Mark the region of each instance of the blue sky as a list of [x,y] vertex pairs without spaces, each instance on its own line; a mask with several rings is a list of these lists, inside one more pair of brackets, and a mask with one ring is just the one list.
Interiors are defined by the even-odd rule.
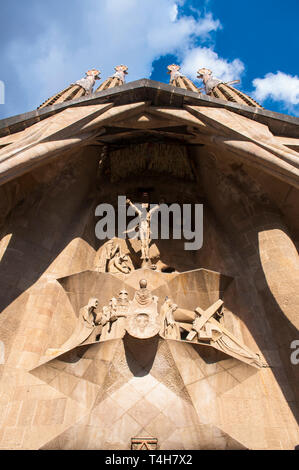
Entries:
[[84,76],[85,71],[91,68],[100,68],[102,80],[113,74],[113,66],[123,63],[129,66],[128,82],[144,77],[168,83],[169,79],[165,69],[169,63],[176,62],[180,64],[184,73],[195,81],[198,86],[203,86],[196,78],[196,69],[205,66],[213,70],[215,76],[224,80],[241,79],[240,89],[251,95],[267,109],[283,113],[299,116],[299,74],[298,67],[299,45],[298,36],[299,0],[172,0],[50,0],[12,0],[2,1],[0,23],[0,80],[5,84],[5,104],[0,104],[0,118],[6,117],[32,110],[51,95]]

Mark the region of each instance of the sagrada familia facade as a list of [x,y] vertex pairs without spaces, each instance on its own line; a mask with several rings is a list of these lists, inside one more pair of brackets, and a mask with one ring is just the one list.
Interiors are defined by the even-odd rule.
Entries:
[[[299,415],[298,256],[296,248],[299,231],[299,119],[268,111],[230,83],[219,80],[206,68],[198,69],[202,89],[181,73],[179,65],[169,65],[170,85],[145,79],[126,83],[127,66],[115,66],[115,73],[96,87],[101,71],[91,68],[86,76],[45,101],[37,110],[0,121],[0,449],[67,449],[164,450],[219,449],[294,449],[299,443],[298,421]],[[185,236],[153,237],[153,220],[174,222],[173,208],[190,210],[190,227]],[[111,208],[116,218],[106,218],[108,237],[98,237],[97,226],[104,230],[103,211]],[[203,234],[198,248],[186,250],[186,240]],[[122,214],[136,220],[123,227]],[[178,220],[176,230],[184,228],[185,218]],[[199,208],[202,217],[197,218],[193,208]]]

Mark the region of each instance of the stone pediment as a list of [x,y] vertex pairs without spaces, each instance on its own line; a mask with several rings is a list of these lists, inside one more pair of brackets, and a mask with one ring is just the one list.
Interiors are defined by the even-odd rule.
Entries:
[[[157,105],[149,101],[127,102],[123,104],[111,102],[102,103],[98,100],[75,103],[66,107],[59,107],[60,113],[52,115],[44,115],[47,119],[35,123],[31,119],[29,128],[22,122],[24,130],[8,141],[4,134],[0,142],[0,185],[28,172],[66,151],[74,151],[85,146],[136,142],[136,140],[158,139],[170,142],[178,142],[199,145],[215,146],[225,153],[236,155],[239,160],[260,169],[293,186],[299,188],[298,153],[282,143],[281,139],[277,139],[269,126],[267,119],[257,123],[255,109],[254,111],[255,121],[248,111],[242,116],[238,116],[230,106],[209,105],[203,98],[196,98],[195,103],[185,102]],[[118,124],[126,125],[124,130]],[[291,130],[288,137],[294,137]],[[131,123],[132,127],[128,127],[127,122]],[[164,93],[170,94],[167,88]],[[12,132],[6,127],[6,132]],[[167,122],[172,125],[166,127]]]
[[58,104],[9,118],[0,120],[0,137],[11,135],[6,139],[10,142],[13,140],[12,135],[46,118],[67,108],[81,106],[79,105],[88,106],[100,103],[107,103],[107,100],[116,105],[141,101],[149,101],[158,106],[172,106],[180,108],[185,104],[213,107],[225,108],[231,111],[267,125],[273,133],[277,133],[277,135],[288,137],[297,137],[296,127],[298,126],[299,119],[292,116],[280,114],[262,109],[251,108],[243,105],[226,101],[226,102],[216,98],[186,90],[163,83],[147,79],[140,79],[112,89],[106,90],[68,102]]

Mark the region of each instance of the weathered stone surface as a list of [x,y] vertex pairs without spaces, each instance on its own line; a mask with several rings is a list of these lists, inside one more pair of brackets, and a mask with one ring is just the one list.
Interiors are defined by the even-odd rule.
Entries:
[[[292,449],[298,444],[298,365],[291,362],[291,343],[298,338],[298,209],[298,119],[211,98],[172,86],[141,80],[86,97],[0,122],[0,209],[0,339],[4,347],[0,351],[0,449],[130,449],[132,438],[140,436],[156,438],[158,449]],[[118,251],[101,265],[106,242],[95,237],[95,207],[102,202],[111,203],[117,212],[117,195],[124,195],[135,203],[144,191],[149,192],[152,203],[204,204],[203,246],[197,251],[184,251],[184,240],[147,240],[146,253],[142,253],[140,241],[115,238]],[[122,149],[148,143],[185,146],[188,170],[184,179],[168,165],[153,158],[154,146],[148,151],[146,170],[141,171],[135,158],[125,162],[131,169],[115,181],[109,152],[116,152],[121,159]],[[143,317],[153,315],[161,327],[150,336],[130,329],[128,317],[132,313]],[[240,354],[216,346],[221,335],[230,335]],[[268,367],[254,366],[244,356],[245,349],[249,355],[258,353]],[[147,281],[146,292],[133,300],[141,280]],[[130,271],[118,269],[123,256],[130,260]],[[90,334],[77,327],[82,318],[90,324]],[[217,309],[207,318],[210,306],[224,306],[223,317]],[[203,320],[196,323],[196,308]],[[142,270],[142,254],[148,259]],[[89,302],[96,297],[98,306]],[[105,312],[107,321],[101,321]]]

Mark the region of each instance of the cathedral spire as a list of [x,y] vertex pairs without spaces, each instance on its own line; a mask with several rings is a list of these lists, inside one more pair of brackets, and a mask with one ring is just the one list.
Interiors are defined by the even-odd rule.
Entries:
[[174,86],[182,88],[199,93],[201,92],[198,89],[190,79],[183,75],[180,71],[181,67],[180,66],[175,64],[172,64],[167,67],[168,71],[168,74],[170,74],[170,84]]
[[115,73],[103,82],[96,90],[96,92],[102,91],[114,87],[123,85],[125,82],[125,77],[128,73],[128,67],[125,65],[119,65],[114,68],[115,69]]
[[40,109],[51,105],[56,104],[75,99],[91,94],[95,81],[100,79],[100,71],[97,69],[91,69],[86,72],[85,77],[68,86],[68,87],[54,95],[37,108]]
[[240,82],[237,80],[229,82],[224,82],[212,76],[212,71],[206,68],[202,68],[198,70],[198,78],[203,80],[205,87],[206,94],[213,97],[249,106],[262,108],[259,104],[249,96],[229,85]]

